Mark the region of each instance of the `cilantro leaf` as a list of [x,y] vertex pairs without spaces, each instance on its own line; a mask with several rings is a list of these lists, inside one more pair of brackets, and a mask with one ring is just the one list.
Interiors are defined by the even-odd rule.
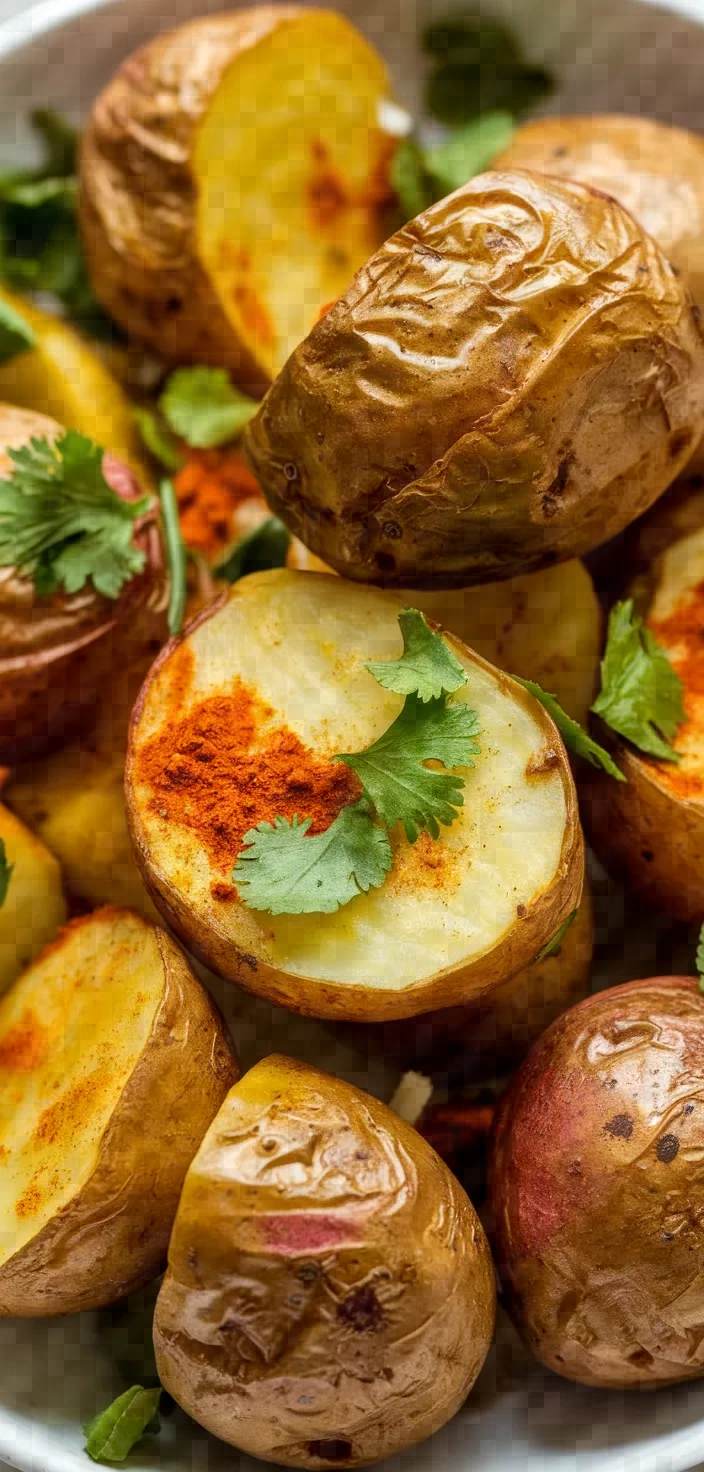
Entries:
[[171,473],[177,472],[183,466],[183,459],[175,439],[168,428],[154,412],[136,406],[133,410],[133,417],[143,443],[151,455],[163,468]]
[[506,111],[491,111],[454,130],[446,141],[427,149],[425,155],[425,166],[435,183],[441,198],[459,188],[471,178],[488,167],[496,156],[508,146],[514,131],[512,115]]
[[33,330],[20,314],[13,309],[7,302],[0,300],[0,363],[5,362],[20,354],[29,350],[35,346],[36,340]]
[[435,183],[428,170],[425,151],[416,139],[407,136],[401,140],[393,156],[390,172],[390,181],[397,197],[404,222],[414,218],[420,214],[442,196],[442,191],[438,193]]
[[275,818],[274,823],[262,822],[244,836],[244,844],[232,873],[232,879],[249,907],[274,914],[333,913],[361,893],[381,885],[392,866],[392,853],[388,835],[372,821],[366,802],[361,801],[344,808],[324,833],[307,837],[311,820]]
[[696,966],[699,979],[699,985],[700,991],[704,993],[704,923],[699,933],[696,955]]
[[32,577],[39,595],[51,594],[62,586],[68,594],[78,592],[90,577],[97,592],[114,600],[128,581],[144,567],[145,554],[132,543],[135,520],[149,508],[149,497],[126,503],[106,482],[103,472],[103,450],[79,432],[70,429],[56,439],[33,438],[29,444],[8,453],[13,466],[11,476],[0,480],[0,566],[14,566],[24,575]]
[[423,33],[423,48],[434,60],[435,66],[426,85],[426,105],[431,116],[443,123],[456,126],[494,110],[507,109],[518,116],[551,92],[555,84],[551,75],[545,68],[526,59],[512,31],[499,21],[472,14],[459,14],[431,23]]
[[171,429],[194,448],[213,448],[238,437],[259,406],[234,388],[226,370],[204,367],[178,368],[169,378],[160,400],[160,408]]
[[279,519],[272,516],[244,536],[214,570],[215,575],[232,584],[250,573],[275,568],[285,567],[290,543],[290,532]]
[[1,909],[6,899],[14,865],[9,864],[7,860],[6,849],[4,840],[0,837],[0,907]]
[[141,1439],[144,1433],[156,1417],[162,1392],[161,1388],[146,1389],[141,1386],[133,1386],[118,1397],[108,1407],[85,1426],[86,1452],[95,1461],[120,1462],[125,1460],[131,1450]]
[[648,628],[634,611],[633,599],[615,605],[610,614],[606,649],[601,664],[601,691],[591,708],[609,727],[628,740],[641,751],[664,760],[677,761],[681,759],[670,743],[685,718],[682,681]]
[[480,748],[473,738],[481,733],[476,713],[463,703],[448,707],[443,697],[425,702],[415,695],[407,695],[400,715],[375,743],[361,753],[338,755],[333,760],[342,761],[359,775],[366,796],[373,806],[380,821],[389,830],[401,820],[409,842],[415,842],[421,830],[427,829],[436,839],[439,835],[439,823],[449,826],[457,816],[457,811],[463,804],[463,779],[456,771],[438,772],[423,765],[428,760],[438,760],[448,768],[473,766],[471,757],[479,753]]
[[558,728],[567,749],[589,761],[593,766],[600,767],[609,775],[620,782],[627,780],[607,750],[599,745],[578,722],[569,716],[560,705],[555,696],[545,691],[535,682],[513,675],[513,679],[520,684],[544,706]]
[[366,668],[383,688],[405,695],[416,694],[423,703],[455,692],[467,683],[467,674],[440,634],[431,630],[423,613],[408,607],[399,614],[398,621],[402,632],[404,648],[402,656],[396,661],[367,663]]
[[577,908],[568,915],[552,938],[538,953],[535,959],[536,962],[541,961],[547,958],[559,956],[562,948],[562,943],[567,932],[575,921],[579,910]]

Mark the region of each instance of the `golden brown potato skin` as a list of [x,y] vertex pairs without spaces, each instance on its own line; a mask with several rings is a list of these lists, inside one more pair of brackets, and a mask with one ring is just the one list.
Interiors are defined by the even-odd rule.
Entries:
[[499,1269],[511,1315],[534,1354],[556,1373],[587,1384],[615,1387],[655,1386],[695,1377],[704,1373],[704,1291],[701,1280],[700,1230],[704,1128],[704,1002],[695,979],[679,977],[657,977],[616,987],[585,1000],[552,1025],[532,1050],[499,1106],[490,1172],[490,1197]]
[[[156,930],[166,984],[147,1044],[125,1087],[101,1143],[97,1166],[84,1187],[42,1230],[0,1268],[0,1316],[36,1317],[82,1311],[112,1303],[149,1282],[162,1268],[185,1174],[208,1126],[240,1072],[231,1039],[219,1010],[191,971],[181,950],[163,930]],[[93,923],[97,915],[110,919],[108,907],[74,924]]]
[[704,344],[687,294],[658,247],[617,203],[585,186],[520,171],[483,174],[418,217],[386,242],[289,359],[245,434],[245,451],[273,509],[315,554],[348,577],[396,586],[452,586],[513,576],[581,554],[617,533],[661,494],[687,460],[704,424]]
[[237,337],[198,258],[195,245],[196,184],[190,169],[190,152],[197,129],[224,72],[240,52],[257,43],[282,21],[300,14],[301,6],[267,4],[255,8],[198,19],[156,37],[126,60],[97,99],[81,141],[79,216],[91,281],[105,309],[133,336],[153,345],[165,359],[178,363],[201,362],[224,366],[253,394],[265,392],[269,379]]
[[286,1465],[311,1468],[372,1464],[432,1434],[458,1410],[476,1379],[491,1341],[494,1319],[493,1265],[482,1227],[465,1193],[437,1155],[418,1134],[376,1099],[307,1065],[276,1055],[257,1065],[228,1096],[187,1177],[171,1241],[168,1268],[155,1313],[154,1338],[159,1375],[166,1389],[207,1429],[248,1453]]
[[[90,581],[80,592],[69,595],[60,590],[48,597],[37,596],[32,579],[19,576],[14,568],[0,567],[0,763],[10,765],[31,755],[41,755],[83,723],[112,667],[119,660],[132,623],[161,586],[163,568],[160,538],[155,523],[137,522],[134,541],[146,553],[145,569],[126,584],[117,599],[110,600],[96,593]],[[32,437],[55,437],[61,428],[48,417],[0,403],[0,475],[11,469],[7,449],[20,447]],[[104,464],[106,478],[117,494],[129,501],[142,493],[130,469],[107,453]]]
[[578,181],[600,190],[618,200],[657,242],[667,257],[688,282],[695,301],[704,305],[704,137],[642,116],[607,114],[550,117],[529,122],[518,128],[509,146],[493,162],[494,169],[528,169]]

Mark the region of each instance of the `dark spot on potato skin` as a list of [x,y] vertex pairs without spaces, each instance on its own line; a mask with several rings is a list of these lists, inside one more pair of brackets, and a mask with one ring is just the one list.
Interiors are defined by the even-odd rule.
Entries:
[[633,1121],[631,1117],[624,1113],[616,1115],[604,1125],[604,1131],[612,1135],[613,1137],[627,1140],[631,1138],[633,1131]]
[[679,1138],[673,1134],[669,1133],[663,1136],[658,1140],[656,1148],[656,1154],[657,1158],[660,1162],[668,1164],[672,1162],[678,1154],[680,1146]]
[[691,1101],[685,1105],[684,1110],[685,1117],[691,1115],[694,1111],[695,1105]]
[[684,453],[691,443],[692,437],[691,432],[687,430],[679,430],[672,434],[669,443],[669,454],[672,459],[678,458]]
[[555,516],[559,510],[569,476],[572,458],[568,456],[559,463],[557,473],[548,487],[542,494],[541,501],[543,516],[548,520]]
[[337,1317],[357,1332],[378,1332],[384,1325],[385,1321],[383,1311],[375,1292],[371,1286],[365,1286],[353,1291],[337,1306]]
[[349,1459],[353,1450],[352,1445],[349,1441],[340,1439],[311,1441],[308,1446],[309,1455],[327,1461],[343,1461]]

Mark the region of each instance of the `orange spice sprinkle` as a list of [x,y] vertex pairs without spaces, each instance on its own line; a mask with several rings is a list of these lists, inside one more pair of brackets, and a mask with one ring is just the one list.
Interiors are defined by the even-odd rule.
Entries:
[[238,449],[231,447],[207,450],[192,450],[186,462],[173,480],[179,507],[179,518],[183,537],[187,546],[212,558],[226,548],[233,538],[232,527],[233,515],[244,500],[261,496],[260,487]]

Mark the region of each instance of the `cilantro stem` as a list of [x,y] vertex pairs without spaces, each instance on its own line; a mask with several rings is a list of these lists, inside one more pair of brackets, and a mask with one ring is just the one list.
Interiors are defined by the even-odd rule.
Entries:
[[173,483],[167,479],[162,479],[159,489],[162,517],[170,580],[170,587],[168,611],[168,628],[172,637],[180,633],[182,627],[186,600],[186,552],[181,532],[178,511],[178,505]]

